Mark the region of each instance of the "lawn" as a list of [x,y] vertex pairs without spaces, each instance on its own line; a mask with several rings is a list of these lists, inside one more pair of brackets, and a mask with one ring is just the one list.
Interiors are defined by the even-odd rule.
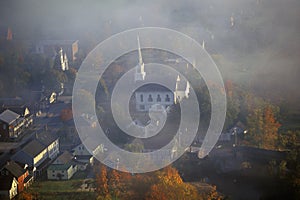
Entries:
[[74,200],[87,199],[96,199],[96,193],[94,192],[83,192],[78,190],[83,182],[84,182],[83,179],[75,179],[77,180],[57,181],[49,181],[35,182],[28,190],[30,193],[37,194],[39,200],[40,199],[44,200],[57,199],[70,199]]

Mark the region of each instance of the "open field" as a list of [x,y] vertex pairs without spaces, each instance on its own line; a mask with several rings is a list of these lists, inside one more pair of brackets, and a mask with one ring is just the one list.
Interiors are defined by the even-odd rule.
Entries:
[[55,200],[66,199],[78,200],[85,199],[96,199],[96,194],[95,192],[91,190],[91,191],[88,190],[82,191],[81,186],[87,182],[83,179],[73,179],[75,180],[57,181],[51,181],[35,182],[28,190],[28,191],[39,199],[44,200],[57,199]]

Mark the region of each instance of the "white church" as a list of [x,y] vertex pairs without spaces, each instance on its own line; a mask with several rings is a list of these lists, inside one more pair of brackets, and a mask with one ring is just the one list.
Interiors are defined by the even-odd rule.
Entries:
[[[174,77],[174,86],[171,90],[165,87],[158,84],[146,84],[139,88],[135,92],[135,102],[136,110],[142,112],[151,110],[154,111],[160,111],[167,108],[172,105],[178,103],[184,99],[189,97],[190,85],[188,81],[186,81],[178,75],[177,77]],[[136,82],[141,81],[145,81],[146,77],[145,65],[144,65],[141,51],[139,37],[138,38],[138,54],[139,58],[135,73],[134,80]]]

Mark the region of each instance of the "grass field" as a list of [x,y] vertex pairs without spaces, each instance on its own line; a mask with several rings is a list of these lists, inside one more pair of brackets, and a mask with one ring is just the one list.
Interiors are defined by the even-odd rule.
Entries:
[[42,200],[49,200],[56,199],[54,200],[67,199],[77,200],[86,199],[96,199],[96,193],[92,191],[81,191],[80,188],[84,181],[83,179],[73,179],[75,180],[59,181],[48,181],[36,182],[27,190],[39,199]]

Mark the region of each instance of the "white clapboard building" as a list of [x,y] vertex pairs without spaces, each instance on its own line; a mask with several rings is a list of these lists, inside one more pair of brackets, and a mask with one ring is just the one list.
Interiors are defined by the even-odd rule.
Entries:
[[[188,98],[190,89],[190,85],[188,81],[187,81],[179,75],[174,77],[174,81],[173,88],[169,89],[165,87],[158,84],[152,84],[154,83],[144,85],[135,91],[135,104],[136,110],[141,112],[150,110],[155,111],[159,111],[163,109],[167,109],[170,106],[178,103],[185,98]],[[138,39],[138,63],[136,67],[134,79],[135,82],[141,81],[145,81],[146,77],[145,64],[144,66],[141,50],[139,38]]]

